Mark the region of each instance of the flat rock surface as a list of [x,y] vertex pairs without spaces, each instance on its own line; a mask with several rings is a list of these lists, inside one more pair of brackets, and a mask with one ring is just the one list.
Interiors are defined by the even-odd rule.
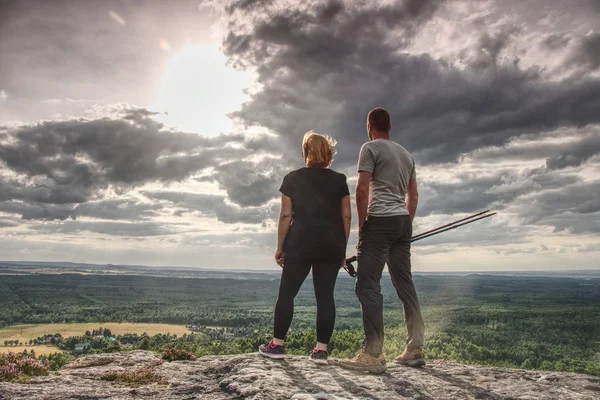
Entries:
[[[432,364],[420,370],[389,364],[386,374],[374,375],[345,370],[333,365],[318,368],[304,357],[290,357],[281,361],[266,359],[256,354],[205,357],[194,361],[161,362],[152,352],[135,351],[125,353],[94,355],[80,359],[61,370],[59,375],[32,378],[31,384],[0,383],[0,399],[23,400],[43,400],[74,399],[80,400],[177,399],[257,399],[329,400],[342,399],[562,399],[600,399],[600,378],[585,375],[566,373],[553,373],[460,365],[451,363]],[[129,371],[151,367],[164,382],[160,384],[154,383],[137,387],[100,380],[108,372]]]

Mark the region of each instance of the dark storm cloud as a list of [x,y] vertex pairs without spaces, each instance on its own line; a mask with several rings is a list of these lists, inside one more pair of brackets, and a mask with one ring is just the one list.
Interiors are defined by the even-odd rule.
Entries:
[[[513,28],[482,31],[469,52],[478,56],[467,57],[465,68],[456,68],[452,59],[435,59],[426,54],[412,54],[407,51],[413,37],[435,12],[436,6],[425,2],[395,2],[378,6],[368,3],[337,2],[335,7],[325,14],[326,1],[283,7],[276,3],[238,12],[230,11],[229,34],[224,42],[224,48],[234,64],[255,67],[262,87],[234,116],[249,125],[265,126],[298,144],[302,134],[309,129],[330,133],[340,141],[338,161],[346,165],[354,163],[359,147],[366,139],[364,132],[366,112],[376,106],[384,106],[391,112],[394,137],[415,153],[420,163],[454,161],[460,154],[487,146],[500,145],[519,134],[552,130],[564,125],[577,127],[600,122],[600,79],[587,75],[575,80],[546,80],[540,68],[522,69],[517,62],[506,62],[499,54],[515,36]],[[589,70],[594,64],[582,59]],[[586,43],[595,43],[592,37]]]
[[47,204],[42,204],[33,202],[13,201],[2,201],[0,204],[0,211],[11,214],[19,214],[23,220],[46,220],[50,221],[57,220],[65,220],[72,217],[72,206],[66,206]]
[[487,176],[481,177],[474,173],[458,174],[452,183],[436,181],[423,183],[420,191],[423,199],[420,203],[418,213],[420,217],[433,214],[474,213],[481,210],[490,209],[502,213],[506,212],[514,214],[523,222],[531,225],[552,226],[556,232],[567,230],[572,233],[581,234],[600,232],[600,181],[583,181],[579,176],[548,169],[542,167],[520,173],[513,170],[506,170]]
[[[287,161],[299,158],[295,149],[305,131],[312,129],[333,135],[338,141],[337,168],[355,165],[359,146],[366,141],[365,120],[367,112],[375,106],[383,106],[391,112],[393,137],[413,152],[419,164],[453,163],[466,153],[473,160],[488,162],[508,160],[540,160],[541,168],[520,171],[511,167],[494,169],[492,173],[461,172],[450,181],[421,181],[419,216],[438,214],[471,213],[488,208],[513,214],[527,224],[547,225],[574,233],[590,233],[595,225],[589,222],[589,190],[600,192],[598,183],[584,183],[576,173],[560,171],[566,167],[576,167],[590,161],[600,152],[597,131],[600,120],[600,78],[589,73],[597,69],[595,35],[579,36],[575,33],[547,35],[541,44],[548,51],[563,52],[562,71],[577,71],[569,78],[548,77],[544,65],[523,68],[517,54],[510,59],[510,47],[522,39],[523,27],[516,23],[491,21],[485,17],[477,19],[461,51],[440,58],[410,52],[411,40],[436,14],[436,4],[430,4],[410,16],[402,2],[381,6],[368,3],[316,2],[283,5],[266,2],[244,2],[245,8],[236,13],[236,3],[228,9],[229,32],[223,47],[234,65],[256,68],[261,86],[234,116],[247,125],[266,126],[291,144],[285,151]],[[482,240],[499,243],[524,241],[529,228],[517,231],[504,227]],[[575,196],[562,207],[559,200],[584,184],[583,194]],[[565,140],[543,141],[542,136],[554,131]],[[233,187],[226,170],[219,179]],[[534,213],[524,199],[540,204]],[[516,137],[527,138],[528,142],[513,144]],[[461,241],[469,241],[468,236],[458,235]],[[573,202],[586,206],[572,207]]]
[[226,190],[229,198],[235,203],[241,206],[259,206],[278,196],[278,191],[285,169],[287,169],[281,159],[264,158],[259,162],[254,162],[236,161],[219,166],[212,175],[201,179],[203,181],[216,181],[219,185],[221,189]]
[[282,145],[280,140],[277,136],[273,135],[268,135],[264,135],[256,136],[252,136],[245,139],[244,145],[247,150],[256,151],[256,152],[267,151],[273,152],[277,154],[283,150]]
[[433,182],[421,183],[420,194],[421,198],[418,209],[420,217],[435,214],[473,213],[479,210],[486,209],[494,202],[498,200],[500,196],[491,194],[487,192],[493,186],[500,183],[507,172],[505,171],[489,177],[478,177],[471,175],[465,175],[459,178],[458,182],[450,183],[437,181]]
[[[491,208],[501,210],[508,206],[520,196],[536,192],[542,193],[547,190],[560,190],[579,181],[578,176],[573,174],[559,174],[540,167],[523,173],[514,170],[504,169],[490,175],[481,176],[477,173],[457,173],[452,182],[437,181],[425,182],[421,181],[421,192],[425,195],[419,206],[419,215],[463,213],[473,213],[479,210]],[[563,212],[563,208],[557,207],[555,212]]]
[[563,48],[570,42],[571,39],[572,38],[564,34],[550,34],[545,38],[541,41],[541,45],[547,49],[552,51],[559,50]]
[[167,201],[173,205],[180,208],[177,213],[182,215],[186,212],[198,212],[205,216],[214,216],[220,221],[226,223],[239,223],[258,224],[264,222],[264,220],[275,216],[275,207],[269,205],[261,207],[238,207],[234,205],[226,204],[224,196],[183,192],[176,192],[160,191],[158,192],[143,192],[144,195],[151,199]]
[[549,169],[559,169],[567,167],[576,167],[580,165],[591,158],[596,155],[600,155],[600,134],[587,137],[575,143],[571,143],[561,146],[554,155],[546,159],[546,164]]
[[459,53],[458,58],[469,65],[469,67],[475,70],[485,70],[493,67],[497,65],[501,56],[501,53],[519,32],[519,28],[512,24],[503,24],[495,29],[485,25],[485,20],[481,19],[474,24],[480,29],[477,33],[478,39],[474,46]]
[[596,235],[600,234],[600,213],[587,214],[583,219],[578,213],[565,213],[557,215],[553,214],[549,214],[535,219],[526,219],[525,221],[529,223],[533,223],[537,225],[543,225],[553,227],[554,232],[567,232],[572,234],[587,235]]
[[27,187],[15,182],[4,182],[0,179],[0,211],[8,213],[19,214],[26,220],[58,220],[75,219],[79,217],[89,217],[103,219],[117,220],[121,219],[128,220],[142,220],[156,215],[161,206],[154,204],[145,204],[135,201],[124,199],[87,202],[85,198],[81,199],[83,204],[74,205],[75,201],[65,203],[60,201],[55,204],[51,202],[49,197],[43,195],[47,188],[41,187]]
[[530,140],[513,141],[505,146],[478,149],[467,157],[475,161],[491,162],[501,160],[521,160],[526,161],[536,159],[545,159],[547,168],[552,169],[560,169],[568,167],[578,167],[600,153],[600,126],[589,126],[578,131],[572,132],[556,132],[554,139],[563,137],[564,140]]
[[214,180],[232,195],[232,201],[242,205],[258,205],[266,203],[274,194],[268,193],[270,180],[275,178],[270,168],[264,167],[255,178],[251,178],[253,162],[238,161],[236,165],[249,181],[244,183],[227,177],[227,173],[235,174],[230,160],[261,154],[277,148],[276,139],[251,136],[247,141],[242,134],[222,135],[210,138],[168,130],[151,117],[155,114],[145,109],[127,109],[119,117],[90,120],[55,121],[4,129],[3,138],[0,138],[0,165],[21,178],[10,180],[0,177],[0,202],[0,208],[21,213],[24,219],[62,219],[86,216],[111,219],[138,218],[151,215],[157,209],[147,205],[123,203],[119,201],[80,205],[87,202],[102,199],[104,189],[112,188],[121,194],[133,188],[149,182],[171,183],[181,181],[200,171],[215,167]]
[[567,231],[574,234],[588,234],[598,232],[600,224],[600,200],[598,196],[600,192],[600,180],[584,180],[576,169],[564,170],[568,167],[578,167],[585,163],[587,167],[596,168],[600,165],[596,157],[600,152],[600,138],[597,127],[590,127],[585,134],[562,134],[570,139],[567,142],[556,140],[560,135],[549,141],[538,141],[514,142],[507,146],[480,150],[472,155],[473,159],[493,166],[494,162],[510,160],[522,161],[545,160],[546,166],[519,172],[517,169],[507,169],[492,175],[463,174],[457,176],[458,180],[451,183],[443,182],[426,182],[423,186],[424,200],[418,213],[474,212],[480,209],[491,208],[498,211],[507,211],[514,214],[526,224],[550,226],[557,232]]
[[541,223],[554,226],[556,230],[570,229],[573,233],[592,232],[600,232],[600,194],[598,181],[580,182],[568,186],[563,190],[550,190],[536,193],[520,198],[517,204],[524,209],[522,213],[525,219],[532,223]]
[[578,40],[568,64],[583,66],[592,70],[600,68],[600,32],[590,32],[585,36]]
[[43,177],[50,180],[55,186],[81,190],[88,195],[92,195],[94,189],[102,188],[111,183],[122,185],[136,185],[155,180],[168,181],[184,179],[192,173],[241,153],[226,144],[244,141],[242,136],[223,136],[209,139],[198,135],[170,131],[146,115],[145,110],[130,110],[120,119],[75,120],[46,122],[16,128],[10,133],[13,141],[0,145],[0,160],[13,171],[31,177]]
[[0,177],[0,201],[4,201],[12,199],[31,201],[37,203],[60,204],[64,204],[82,202],[86,201],[86,196],[80,188],[74,187],[69,187],[65,185],[55,184],[48,179],[41,177],[36,177],[34,185],[29,185],[21,183],[15,180],[8,180]]
[[575,70],[571,72],[584,75],[591,71],[597,71],[600,67],[600,33],[592,30],[583,36],[576,36],[571,32],[552,33],[546,36],[540,43],[541,48],[547,51],[550,55],[554,55],[564,53],[564,60],[560,70],[565,71]]

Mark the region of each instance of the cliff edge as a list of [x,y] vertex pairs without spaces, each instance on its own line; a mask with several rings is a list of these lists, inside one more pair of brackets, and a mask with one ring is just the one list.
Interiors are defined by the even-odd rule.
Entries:
[[123,353],[92,355],[75,361],[61,370],[59,375],[32,378],[30,384],[0,383],[0,399],[20,400],[99,399],[125,400],[130,399],[212,399],[292,399],[296,400],[377,399],[600,399],[600,378],[585,375],[566,373],[552,373],[485,367],[468,366],[450,363],[433,364],[421,369],[413,369],[391,364],[384,375],[372,375],[344,370],[336,366],[317,367],[304,357],[290,357],[282,361],[268,360],[256,354],[205,357],[194,361],[163,362],[151,352],[134,351]]

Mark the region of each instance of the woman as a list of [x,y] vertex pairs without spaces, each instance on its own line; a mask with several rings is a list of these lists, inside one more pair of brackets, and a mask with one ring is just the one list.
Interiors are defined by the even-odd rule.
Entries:
[[304,135],[302,147],[306,167],[292,172],[285,177],[281,186],[281,209],[278,227],[278,243],[275,260],[283,268],[274,318],[274,336],[271,342],[259,347],[260,354],[272,358],[283,358],[285,354],[284,342],[293,317],[294,299],[312,267],[313,282],[317,303],[317,345],[308,358],[317,364],[327,364],[329,341],[333,332],[335,317],[334,288],[338,273],[345,260],[345,253],[351,222],[350,197],[345,175],[335,172],[329,168],[333,160],[335,142],[332,138],[310,131]]

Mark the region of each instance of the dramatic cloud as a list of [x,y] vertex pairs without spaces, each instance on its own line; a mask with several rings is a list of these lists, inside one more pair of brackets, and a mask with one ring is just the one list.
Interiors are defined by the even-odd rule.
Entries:
[[204,181],[216,181],[222,189],[226,190],[229,197],[233,202],[241,206],[256,206],[261,205],[278,196],[278,190],[283,176],[286,169],[281,159],[267,158],[263,158],[259,163],[236,161],[219,166],[211,176],[200,179]]
[[425,183],[421,190],[423,201],[419,209],[419,216],[438,215],[461,213],[469,214],[484,209],[491,209],[514,216],[523,223],[532,225],[551,226],[557,231],[568,230],[572,233],[590,233],[598,231],[600,218],[600,180],[583,181],[576,173],[559,173],[543,168],[537,168],[532,170],[525,170],[520,173],[510,169],[500,170],[490,175],[464,174],[457,173],[452,182],[434,181]]
[[580,66],[590,70],[597,70],[600,66],[600,32],[589,32],[586,36],[576,39],[570,57],[569,65],[574,66]]
[[[468,42],[471,47],[442,59],[409,51],[412,39],[436,13],[436,2],[391,2],[377,7],[365,2],[312,2],[283,6],[276,2],[234,2],[228,6],[229,33],[224,43],[225,50],[236,64],[256,69],[261,87],[234,117],[249,125],[266,126],[296,144],[304,132],[311,128],[331,133],[341,142],[338,160],[345,164],[354,163],[358,146],[366,140],[362,129],[367,111],[374,106],[383,105],[392,113],[393,134],[424,163],[455,160],[462,154],[484,146],[500,145],[519,134],[552,130],[559,126],[579,126],[600,122],[600,105],[597,94],[600,90],[600,78],[589,75],[578,79],[548,80],[543,73],[543,67],[521,68],[518,63],[508,61],[499,55],[520,33],[507,24],[476,33],[476,39]],[[569,61],[591,70],[595,68],[594,62],[574,57]],[[580,39],[582,49],[594,44],[594,36]],[[479,25],[486,26],[487,21],[482,17]],[[462,59],[462,68],[455,63]]]
[[581,129],[561,129],[542,135],[524,135],[518,139],[512,140],[502,146],[481,148],[465,156],[475,161],[482,162],[493,160],[498,161],[505,160],[520,160],[524,161],[538,159],[546,159],[546,166],[550,169],[561,169],[569,166],[574,167],[582,164],[600,153],[600,126],[587,126]]
[[139,184],[152,180],[172,181],[185,178],[195,171],[211,166],[216,162],[239,154],[235,149],[226,146],[228,142],[239,142],[244,140],[241,136],[222,137],[207,139],[197,135],[174,132],[163,129],[162,125],[151,119],[145,110],[132,110],[120,119],[76,120],[53,122],[44,122],[34,126],[24,126],[9,132],[10,138],[0,146],[0,158],[8,168],[30,178],[43,177],[52,188],[78,192],[91,197],[96,189],[104,188],[111,183],[125,186]]
[[33,202],[30,203],[21,201],[5,201],[0,203],[0,211],[5,213],[14,214],[19,214],[23,220],[66,220],[72,216],[72,208],[73,207],[49,204],[41,204]]
[[459,163],[438,164],[421,168],[421,202],[418,214],[422,216],[461,213],[471,213],[478,210],[491,209],[510,216],[520,224],[542,227],[549,226],[556,232],[566,231],[578,234],[596,233],[600,214],[595,206],[600,188],[597,172],[600,168],[600,131],[598,125],[580,130],[566,129],[549,132],[542,136],[525,135],[502,146],[487,147],[462,156]]
[[567,230],[574,234],[589,233],[596,234],[600,233],[600,186],[600,180],[588,182],[580,182],[560,188],[534,193],[520,197],[511,207],[522,209],[521,213],[526,222],[541,225],[553,226],[555,231]]
[[546,159],[546,164],[549,169],[559,169],[567,167],[576,167],[593,157],[600,154],[600,133],[598,130],[595,135],[591,135],[583,138],[581,140],[574,143],[568,143],[555,150],[554,155]]
[[[211,138],[168,130],[152,118],[153,113],[143,109],[127,109],[119,118],[55,121],[4,129],[0,138],[0,160],[13,175],[0,177],[0,209],[9,212],[20,212],[25,219],[62,219],[86,216],[116,219],[155,211],[156,207],[149,205],[135,205],[131,208],[119,200],[107,203],[81,204],[94,200],[101,200],[108,190],[121,193],[151,182],[169,183],[180,182],[201,171],[206,172],[202,179],[219,182],[220,187],[230,194],[230,200],[240,205],[262,205],[275,196],[277,188],[273,189],[277,178],[272,165],[279,165],[278,160],[273,158],[244,161],[244,157],[256,157],[269,152],[272,139],[248,136],[249,149],[245,149],[246,138],[241,135],[223,135]],[[259,149],[257,143],[266,144]],[[280,165],[275,171],[280,174]],[[231,159],[239,159],[234,164]]]

